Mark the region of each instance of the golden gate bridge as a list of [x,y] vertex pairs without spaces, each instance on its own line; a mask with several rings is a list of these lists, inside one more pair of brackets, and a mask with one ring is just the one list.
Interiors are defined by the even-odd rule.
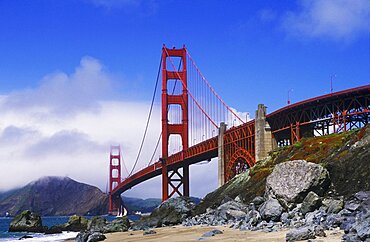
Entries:
[[[124,169],[128,175],[124,180],[121,173],[122,157],[120,146],[111,146],[109,170],[109,213],[113,213],[121,208],[121,194],[125,191],[142,182],[157,176],[162,175],[162,201],[174,196],[189,196],[189,166],[200,162],[218,158],[218,178],[220,186],[236,175],[255,165],[258,161],[266,157],[270,151],[279,146],[291,145],[305,137],[324,135],[360,128],[369,123],[370,103],[370,85],[363,86],[329,94],[294,103],[268,114],[266,108],[263,104],[258,105],[254,121],[239,116],[235,110],[228,106],[212,87],[209,82],[201,72],[186,47],[178,49],[163,46],[162,53],[153,95],[144,133],[136,160],[130,172],[123,162]],[[146,161],[146,167],[136,170],[147,134],[160,78],[162,82],[161,97],[161,131],[152,156],[150,160]],[[161,143],[161,154],[158,160],[154,158]]]

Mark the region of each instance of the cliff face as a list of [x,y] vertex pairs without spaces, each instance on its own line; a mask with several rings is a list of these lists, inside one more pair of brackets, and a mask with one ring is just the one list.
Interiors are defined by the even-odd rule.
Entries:
[[77,182],[67,177],[44,177],[36,181],[30,183],[22,188],[9,193],[0,200],[0,214],[2,215],[7,212],[13,215],[17,214],[25,210],[30,210],[44,216],[67,215],[88,215],[107,214],[107,203],[108,199],[106,194],[105,194],[96,187],[89,185]]

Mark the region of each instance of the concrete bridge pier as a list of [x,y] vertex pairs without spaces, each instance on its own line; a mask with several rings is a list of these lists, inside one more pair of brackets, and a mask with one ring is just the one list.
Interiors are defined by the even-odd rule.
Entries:
[[272,136],[271,128],[269,124],[266,119],[266,115],[267,107],[263,104],[259,104],[256,112],[255,121],[255,158],[256,162],[263,159],[267,157],[269,152],[273,150],[273,148],[277,146],[275,140]]
[[222,186],[225,182],[225,159],[224,134],[226,130],[226,124],[223,122],[220,123],[220,124],[218,136],[218,187]]

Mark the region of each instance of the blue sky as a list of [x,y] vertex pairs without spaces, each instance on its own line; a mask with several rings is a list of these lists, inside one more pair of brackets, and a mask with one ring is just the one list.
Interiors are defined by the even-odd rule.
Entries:
[[[0,109],[4,117],[0,123],[1,137],[11,139],[16,143],[29,138],[35,142],[23,145],[21,155],[16,156],[14,145],[0,155],[1,170],[15,170],[15,166],[4,161],[9,160],[31,160],[23,166],[39,164],[40,168],[35,176],[5,184],[0,190],[18,186],[30,179],[47,174],[66,175],[104,187],[106,177],[92,178],[83,174],[84,165],[76,166],[76,173],[65,169],[69,164],[60,165],[59,169],[43,170],[46,157],[64,154],[63,160],[75,160],[77,150],[81,160],[104,159],[106,148],[112,142],[120,142],[126,151],[128,164],[134,158],[142,131],[156,75],[162,45],[181,47],[184,43],[203,73],[226,103],[240,111],[254,113],[258,103],[266,104],[270,112],[286,104],[288,90],[292,89],[291,98],[293,102],[328,93],[330,89],[330,77],[334,75],[334,91],[369,84],[370,76],[370,4],[369,0],[257,1],[227,0],[221,1],[92,0],[34,0],[30,1],[12,0],[0,0],[0,92],[1,98]],[[62,147],[66,142],[71,144],[69,157]],[[35,155],[39,149],[46,150],[44,158]],[[106,168],[97,160],[92,163],[104,170]],[[129,130],[119,126],[135,125]],[[96,176],[100,173],[97,167],[92,173]],[[218,183],[215,179],[210,181],[211,187]],[[200,190],[195,194],[199,196],[205,192]],[[133,195],[140,195],[140,190]]]
[[[295,26],[289,26],[288,19],[295,15],[295,22],[310,8],[303,1],[260,1],[158,1],[122,0],[78,0],[56,1],[35,0],[25,1],[0,1],[0,67],[0,91],[4,92],[27,87],[35,87],[44,74],[59,70],[71,73],[83,55],[87,55],[98,59],[113,73],[120,76],[118,97],[129,98],[149,99],[151,90],[143,87],[153,83],[162,45],[181,47],[185,43],[203,72],[223,98],[232,106],[241,109],[255,109],[257,102],[263,102],[273,109],[285,104],[287,90],[294,89],[292,96],[293,101],[327,93],[330,89],[330,76],[336,74],[333,87],[338,90],[368,83],[370,76],[369,10],[358,17],[364,26],[361,30],[354,29],[342,34],[332,33],[312,35],[298,32]],[[235,89],[235,85],[246,91],[251,98],[248,103],[245,99],[246,95],[238,95]],[[267,95],[258,95],[259,88],[264,88]],[[325,32],[334,27],[328,23]],[[314,26],[316,20],[311,20]]]

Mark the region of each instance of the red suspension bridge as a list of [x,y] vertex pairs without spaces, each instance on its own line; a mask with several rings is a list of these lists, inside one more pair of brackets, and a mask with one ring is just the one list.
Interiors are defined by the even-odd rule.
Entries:
[[[266,114],[266,107],[262,104],[258,105],[255,120],[247,120],[227,105],[215,91],[199,69],[185,47],[178,49],[171,49],[163,47],[159,69],[151,106],[142,142],[134,165],[130,173],[125,166],[128,176],[122,180],[121,168],[122,160],[120,146],[112,146],[110,156],[109,197],[109,212],[114,213],[121,205],[121,194],[125,191],[142,182],[159,175],[162,175],[162,201],[166,200],[174,195],[189,196],[189,166],[196,163],[218,157],[218,176],[220,186],[236,175],[251,167],[258,161],[266,157],[269,151],[278,146],[290,145],[298,141],[303,137],[309,137],[345,131],[362,127],[369,123],[370,103],[370,85],[350,89],[321,96],[286,106],[270,114]],[[160,77],[162,81],[161,109],[162,113],[162,131],[160,135],[152,157],[147,166],[139,171],[134,172],[140,156],[147,133],[152,112],[155,97]],[[154,157],[161,142],[161,157],[153,163]]]

